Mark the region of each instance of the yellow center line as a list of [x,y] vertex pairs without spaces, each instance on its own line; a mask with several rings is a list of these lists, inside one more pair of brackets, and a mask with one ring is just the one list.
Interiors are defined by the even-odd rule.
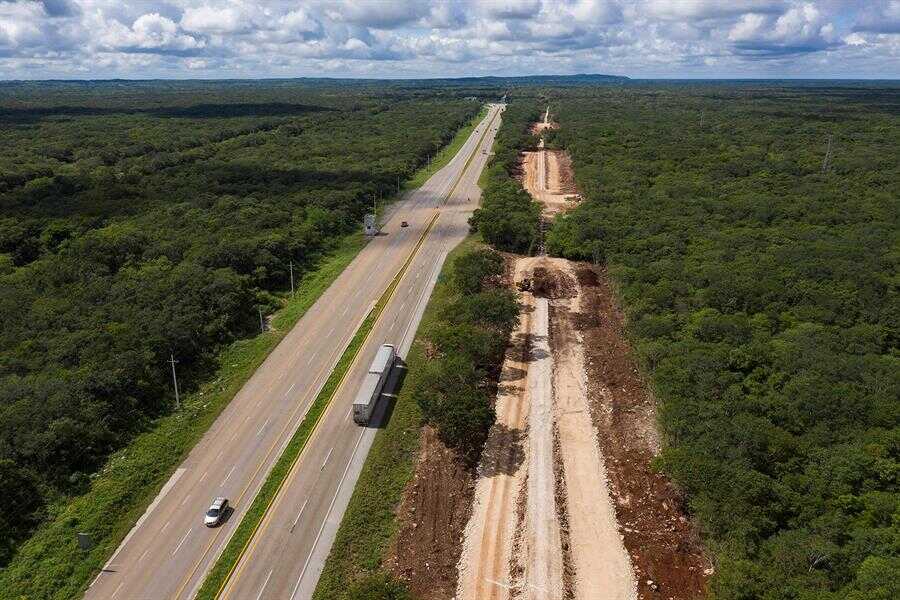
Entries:
[[[260,526],[267,516],[275,501],[279,497],[283,484],[290,478],[291,473],[316,433],[318,429],[318,425],[324,415],[330,407],[330,399],[329,404],[316,421],[304,447],[295,459],[287,476],[279,487],[250,536],[247,543],[239,554],[218,592],[217,597],[221,594],[231,578],[251,543],[257,539],[256,534]],[[300,402],[288,420],[247,483],[236,500],[235,504],[239,504],[261,470],[268,460],[271,453],[278,444],[285,431],[290,427],[299,411],[305,407]],[[387,305],[399,286],[400,280],[440,214],[436,213],[395,278],[395,283],[388,299],[383,305],[378,317],[379,320],[383,309]],[[172,599],[177,600],[196,573],[220,535],[224,530],[218,529],[201,555],[188,574],[182,581]],[[453,185],[444,198],[444,202],[452,195],[468,168],[483,140],[500,111],[498,109],[484,130]],[[354,362],[346,371],[331,397],[334,398],[342,386],[356,359],[354,356]],[[357,328],[352,333],[344,348],[352,341],[352,336],[356,334]],[[369,331],[370,335],[378,323],[377,319]],[[316,380],[323,374],[324,368],[317,373]],[[365,341],[360,345],[360,349],[364,346]],[[235,526],[235,532],[241,523]]]

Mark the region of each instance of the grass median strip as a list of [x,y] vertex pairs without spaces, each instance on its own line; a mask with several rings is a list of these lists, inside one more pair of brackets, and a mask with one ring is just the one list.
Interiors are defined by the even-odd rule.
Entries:
[[223,552],[207,576],[196,597],[197,600],[215,600],[224,588],[294,466],[299,459],[307,443],[347,374],[356,357],[378,320],[415,255],[437,219],[437,213],[432,219],[401,268],[365,319],[348,345],[328,379],[304,417],[301,423],[275,464]]

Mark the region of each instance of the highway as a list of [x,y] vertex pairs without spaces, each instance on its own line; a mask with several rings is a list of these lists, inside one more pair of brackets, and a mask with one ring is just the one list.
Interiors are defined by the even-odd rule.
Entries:
[[378,348],[384,343],[395,344],[401,357],[406,355],[446,254],[467,235],[469,218],[479,196],[477,182],[487,158],[481,149],[489,149],[493,141],[493,131],[489,130],[468,168],[441,209],[433,227],[406,272],[350,371],[345,385],[337,392],[334,401],[302,457],[221,595],[221,599],[293,599],[310,598],[377,429],[358,427],[350,417],[350,408],[356,392]]
[[[265,360],[173,475],[85,593],[85,599],[128,600],[192,598],[254,498],[267,475],[362,322],[408,258],[431,223],[431,227],[298,462],[222,595],[233,598],[307,598],[311,593],[376,429],[356,426],[348,416],[355,391],[379,344],[392,341],[404,356],[446,253],[466,235],[468,219],[479,193],[476,183],[488,156],[481,151],[493,143],[495,119],[502,107],[495,104],[451,161],[424,184],[391,207],[379,235],[375,236]],[[234,510],[225,523],[213,529],[203,526],[203,513],[215,496],[228,496]]]

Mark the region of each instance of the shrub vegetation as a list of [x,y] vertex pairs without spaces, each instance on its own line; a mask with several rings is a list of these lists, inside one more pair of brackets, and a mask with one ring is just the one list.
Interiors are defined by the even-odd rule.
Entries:
[[[650,373],[660,404],[660,420],[668,442],[658,464],[684,487],[718,565],[711,589],[716,599],[828,599],[897,597],[900,562],[900,494],[898,488],[900,441],[900,362],[897,351],[900,304],[897,293],[898,192],[900,183],[896,150],[900,144],[899,97],[897,87],[761,87],[632,87],[561,92],[554,103],[561,127],[548,138],[571,153],[584,204],[555,224],[547,239],[550,252],[570,258],[605,259],[618,284],[636,347]],[[832,136],[833,156],[824,167],[828,137]]]

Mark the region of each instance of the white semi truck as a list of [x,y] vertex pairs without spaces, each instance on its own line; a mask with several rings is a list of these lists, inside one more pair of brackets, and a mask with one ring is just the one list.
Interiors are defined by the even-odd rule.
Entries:
[[379,349],[361,385],[353,404],[353,420],[360,425],[367,425],[373,413],[384,386],[391,372],[396,356],[395,346],[389,344],[383,344]]

